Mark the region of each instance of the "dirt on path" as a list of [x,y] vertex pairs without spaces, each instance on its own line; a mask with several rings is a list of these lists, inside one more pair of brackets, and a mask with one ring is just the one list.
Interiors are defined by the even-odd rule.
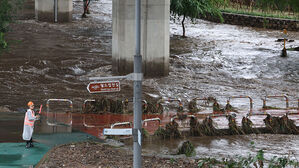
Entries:
[[[58,147],[54,148],[48,152],[37,166],[39,168],[55,168],[59,167],[74,168],[72,167],[81,168],[131,168],[133,163],[133,157],[132,152],[121,148],[112,147],[108,145],[98,143],[90,142],[83,142],[85,143],[80,143],[63,145]],[[196,160],[187,158],[175,159],[162,158],[157,156],[143,156],[142,166],[150,168],[167,168],[186,167],[190,168],[197,167],[197,163]]]

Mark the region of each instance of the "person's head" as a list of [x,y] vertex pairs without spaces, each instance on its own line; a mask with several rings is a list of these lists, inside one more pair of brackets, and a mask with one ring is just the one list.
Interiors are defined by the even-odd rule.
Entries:
[[29,101],[27,105],[28,105],[28,106],[31,110],[34,109],[34,103],[31,101]]

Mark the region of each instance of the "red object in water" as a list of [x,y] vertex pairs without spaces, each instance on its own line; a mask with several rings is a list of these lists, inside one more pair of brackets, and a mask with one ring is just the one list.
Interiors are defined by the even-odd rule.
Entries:
[[41,113],[42,107],[42,103],[40,106],[39,113],[40,115]]
[[87,89],[90,93],[94,93],[111,92],[116,92],[120,91],[120,82],[118,81],[106,81],[104,82],[92,82],[88,84]]

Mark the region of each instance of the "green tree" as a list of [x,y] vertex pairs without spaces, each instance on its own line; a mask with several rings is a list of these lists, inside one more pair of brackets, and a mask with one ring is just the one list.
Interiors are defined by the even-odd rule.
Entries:
[[7,44],[4,37],[5,37],[5,34],[8,30],[8,26],[9,24],[12,20],[11,12],[12,8],[12,6],[9,2],[8,0],[1,0],[0,3],[0,50],[5,49],[7,46]]
[[171,0],[170,10],[172,15],[176,17],[177,15],[180,19],[181,15],[183,17],[181,21],[182,26],[183,30],[183,37],[185,37],[185,25],[184,23],[186,18],[190,18],[193,22],[193,19],[198,18],[200,14],[201,15],[205,17],[207,14],[220,18],[220,19],[222,23],[223,19],[220,10],[215,6],[222,2],[226,2],[223,0]]
[[290,5],[291,6],[292,6],[293,11],[295,14],[296,12],[299,19],[299,0],[291,0],[289,1]]
[[23,0],[0,0],[0,55],[2,51],[8,47],[8,45],[5,39],[5,33],[9,31],[9,24],[15,20],[16,14],[17,9],[20,9],[23,3]]

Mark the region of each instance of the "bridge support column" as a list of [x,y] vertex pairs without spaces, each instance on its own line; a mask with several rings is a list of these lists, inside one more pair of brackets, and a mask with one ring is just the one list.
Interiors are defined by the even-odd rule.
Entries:
[[55,1],[57,2],[57,22],[70,22],[72,21],[73,1],[73,0],[35,0],[35,16],[38,21],[54,22],[55,20]]
[[[145,76],[152,77],[169,75],[169,29],[170,7],[170,0],[142,0],[141,17],[141,51],[143,63],[143,72]],[[112,15],[113,15],[112,26],[113,27],[112,46],[113,72],[119,74],[125,74],[133,72],[133,65],[135,49],[135,0],[113,0]]]

